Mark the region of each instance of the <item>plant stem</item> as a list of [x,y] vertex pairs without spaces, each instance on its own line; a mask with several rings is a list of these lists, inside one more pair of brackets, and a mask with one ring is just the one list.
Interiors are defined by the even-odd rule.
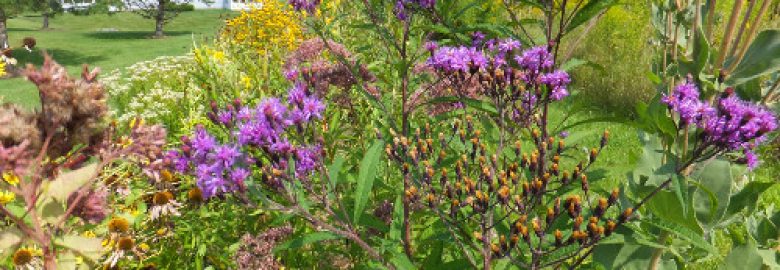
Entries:
[[[656,248],[651,257],[650,262],[648,266],[648,270],[657,270],[663,254],[664,253],[664,249],[660,248]],[[667,240],[669,236],[668,232],[664,231],[663,230],[659,236],[658,243],[663,245]]]
[[720,46],[719,55],[716,62],[716,70],[720,70],[723,66],[729,46],[734,30],[736,23],[741,12],[744,0],[735,0],[731,15],[727,25],[723,39]]

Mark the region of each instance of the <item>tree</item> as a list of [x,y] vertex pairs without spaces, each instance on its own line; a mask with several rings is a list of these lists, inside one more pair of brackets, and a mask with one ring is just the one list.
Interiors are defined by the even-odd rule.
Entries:
[[154,19],[156,24],[154,37],[161,38],[164,36],[163,27],[164,25],[175,18],[182,10],[177,8],[177,4],[189,3],[192,0],[182,0],[178,1],[170,0],[126,0],[125,3],[126,7],[130,9],[134,12],[147,19]]
[[49,29],[49,19],[55,15],[59,13],[63,12],[61,3],[57,0],[31,0],[29,3],[29,9],[33,11],[40,12],[43,18],[42,29]]
[[10,47],[8,40],[7,27],[7,20],[10,16],[18,13],[23,9],[23,5],[22,0],[0,0],[0,50],[4,50]]

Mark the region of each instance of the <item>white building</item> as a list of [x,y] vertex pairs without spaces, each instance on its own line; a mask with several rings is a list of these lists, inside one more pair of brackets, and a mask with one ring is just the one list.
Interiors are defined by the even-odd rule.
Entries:
[[[257,0],[192,0],[188,2],[193,5],[197,9],[218,9],[241,10],[246,10],[254,5],[258,5]],[[59,0],[64,10],[68,11],[73,10],[84,10],[95,4],[96,0]],[[132,5],[125,8],[133,9]],[[155,0],[145,0],[148,1],[157,1]],[[116,8],[112,8],[112,10],[117,10]]]

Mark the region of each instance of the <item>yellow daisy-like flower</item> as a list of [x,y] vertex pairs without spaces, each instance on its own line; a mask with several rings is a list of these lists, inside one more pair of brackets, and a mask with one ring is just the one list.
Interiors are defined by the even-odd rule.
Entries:
[[96,236],[96,235],[93,231],[89,230],[82,232],[82,234],[83,236],[89,238],[95,238]]
[[17,186],[19,184],[20,180],[18,176],[11,172],[6,172],[2,174],[2,177],[4,181],[13,186]]
[[8,191],[0,191],[0,204],[4,205],[5,204],[9,203],[15,200],[15,193]]

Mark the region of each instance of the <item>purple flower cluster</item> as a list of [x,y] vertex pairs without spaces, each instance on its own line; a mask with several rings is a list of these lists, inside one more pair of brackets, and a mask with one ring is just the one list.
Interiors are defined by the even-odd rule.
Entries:
[[297,11],[302,11],[302,10],[307,12],[310,14],[314,14],[316,7],[320,4],[320,0],[289,0],[289,4],[293,6],[293,8]]
[[695,124],[700,127],[703,127],[703,119],[711,117],[715,114],[715,109],[711,107],[708,103],[704,102],[699,99],[699,91],[695,84],[689,81],[688,82],[676,86],[671,95],[662,97],[662,102],[668,105],[672,109],[679,114],[681,124],[686,125]]
[[325,106],[318,98],[308,92],[304,84],[296,84],[288,93],[287,105],[283,104],[278,98],[266,98],[255,107],[243,106],[238,101],[222,110],[217,109],[215,103],[209,116],[213,122],[229,131],[226,142],[222,143],[202,126],[197,127],[192,136],[182,138],[183,145],[179,151],[170,151],[167,156],[174,168],[179,172],[195,174],[198,187],[202,190],[204,197],[211,197],[219,194],[243,190],[245,180],[251,176],[252,166],[263,161],[269,161],[270,169],[284,171],[288,169],[288,160],[295,161],[295,177],[305,178],[311,174],[318,163],[321,151],[320,147],[315,145],[295,145],[288,138],[289,128],[295,128],[299,131],[304,130],[307,123],[323,117]]
[[[516,74],[528,85],[545,85],[549,92],[549,100],[558,101],[569,95],[567,88],[571,81],[569,74],[562,70],[552,70],[553,64],[553,57],[545,47],[534,47],[521,52],[517,51],[521,48],[520,42],[510,38],[501,40],[497,39],[490,39],[481,44],[475,44],[471,46],[441,47],[432,42],[428,42],[425,46],[432,54],[428,60],[427,64],[437,70],[446,74],[459,71],[464,72],[490,71],[501,68],[505,80],[509,80]],[[514,60],[519,68],[510,67],[507,60],[511,58],[516,51],[520,55],[514,55]],[[478,33],[474,35],[473,44],[485,37]],[[543,98],[538,92],[539,97],[534,97],[533,102],[526,102],[529,108],[533,107],[537,98]],[[526,87],[531,90],[536,87]]]
[[528,70],[537,72],[543,69],[550,69],[553,65],[553,56],[548,52],[547,48],[539,46],[540,47],[534,47],[523,52],[522,54],[515,57],[516,62],[523,68]]
[[555,101],[560,100],[569,95],[567,90],[567,86],[571,81],[569,75],[565,71],[559,70],[550,73],[542,74],[540,77],[540,82],[546,84],[550,89],[550,98]]
[[679,116],[681,124],[686,125],[695,124],[702,132],[703,145],[712,146],[719,150],[743,152],[749,168],[755,168],[758,164],[758,158],[754,151],[756,146],[766,140],[766,134],[776,130],[778,126],[776,117],[771,111],[749,102],[741,100],[730,90],[711,104],[699,99],[699,89],[690,80],[676,87],[671,95],[662,97],[662,101]]
[[447,72],[452,72],[459,71],[468,72],[471,70],[478,70],[487,66],[488,61],[484,54],[475,47],[458,46],[460,47],[442,47],[433,51],[432,57],[428,59],[428,64],[437,69]]
[[429,10],[434,8],[437,0],[397,0],[394,9],[394,13],[396,16],[396,18],[403,21],[408,19],[408,12],[418,7],[424,9],[429,9]]

